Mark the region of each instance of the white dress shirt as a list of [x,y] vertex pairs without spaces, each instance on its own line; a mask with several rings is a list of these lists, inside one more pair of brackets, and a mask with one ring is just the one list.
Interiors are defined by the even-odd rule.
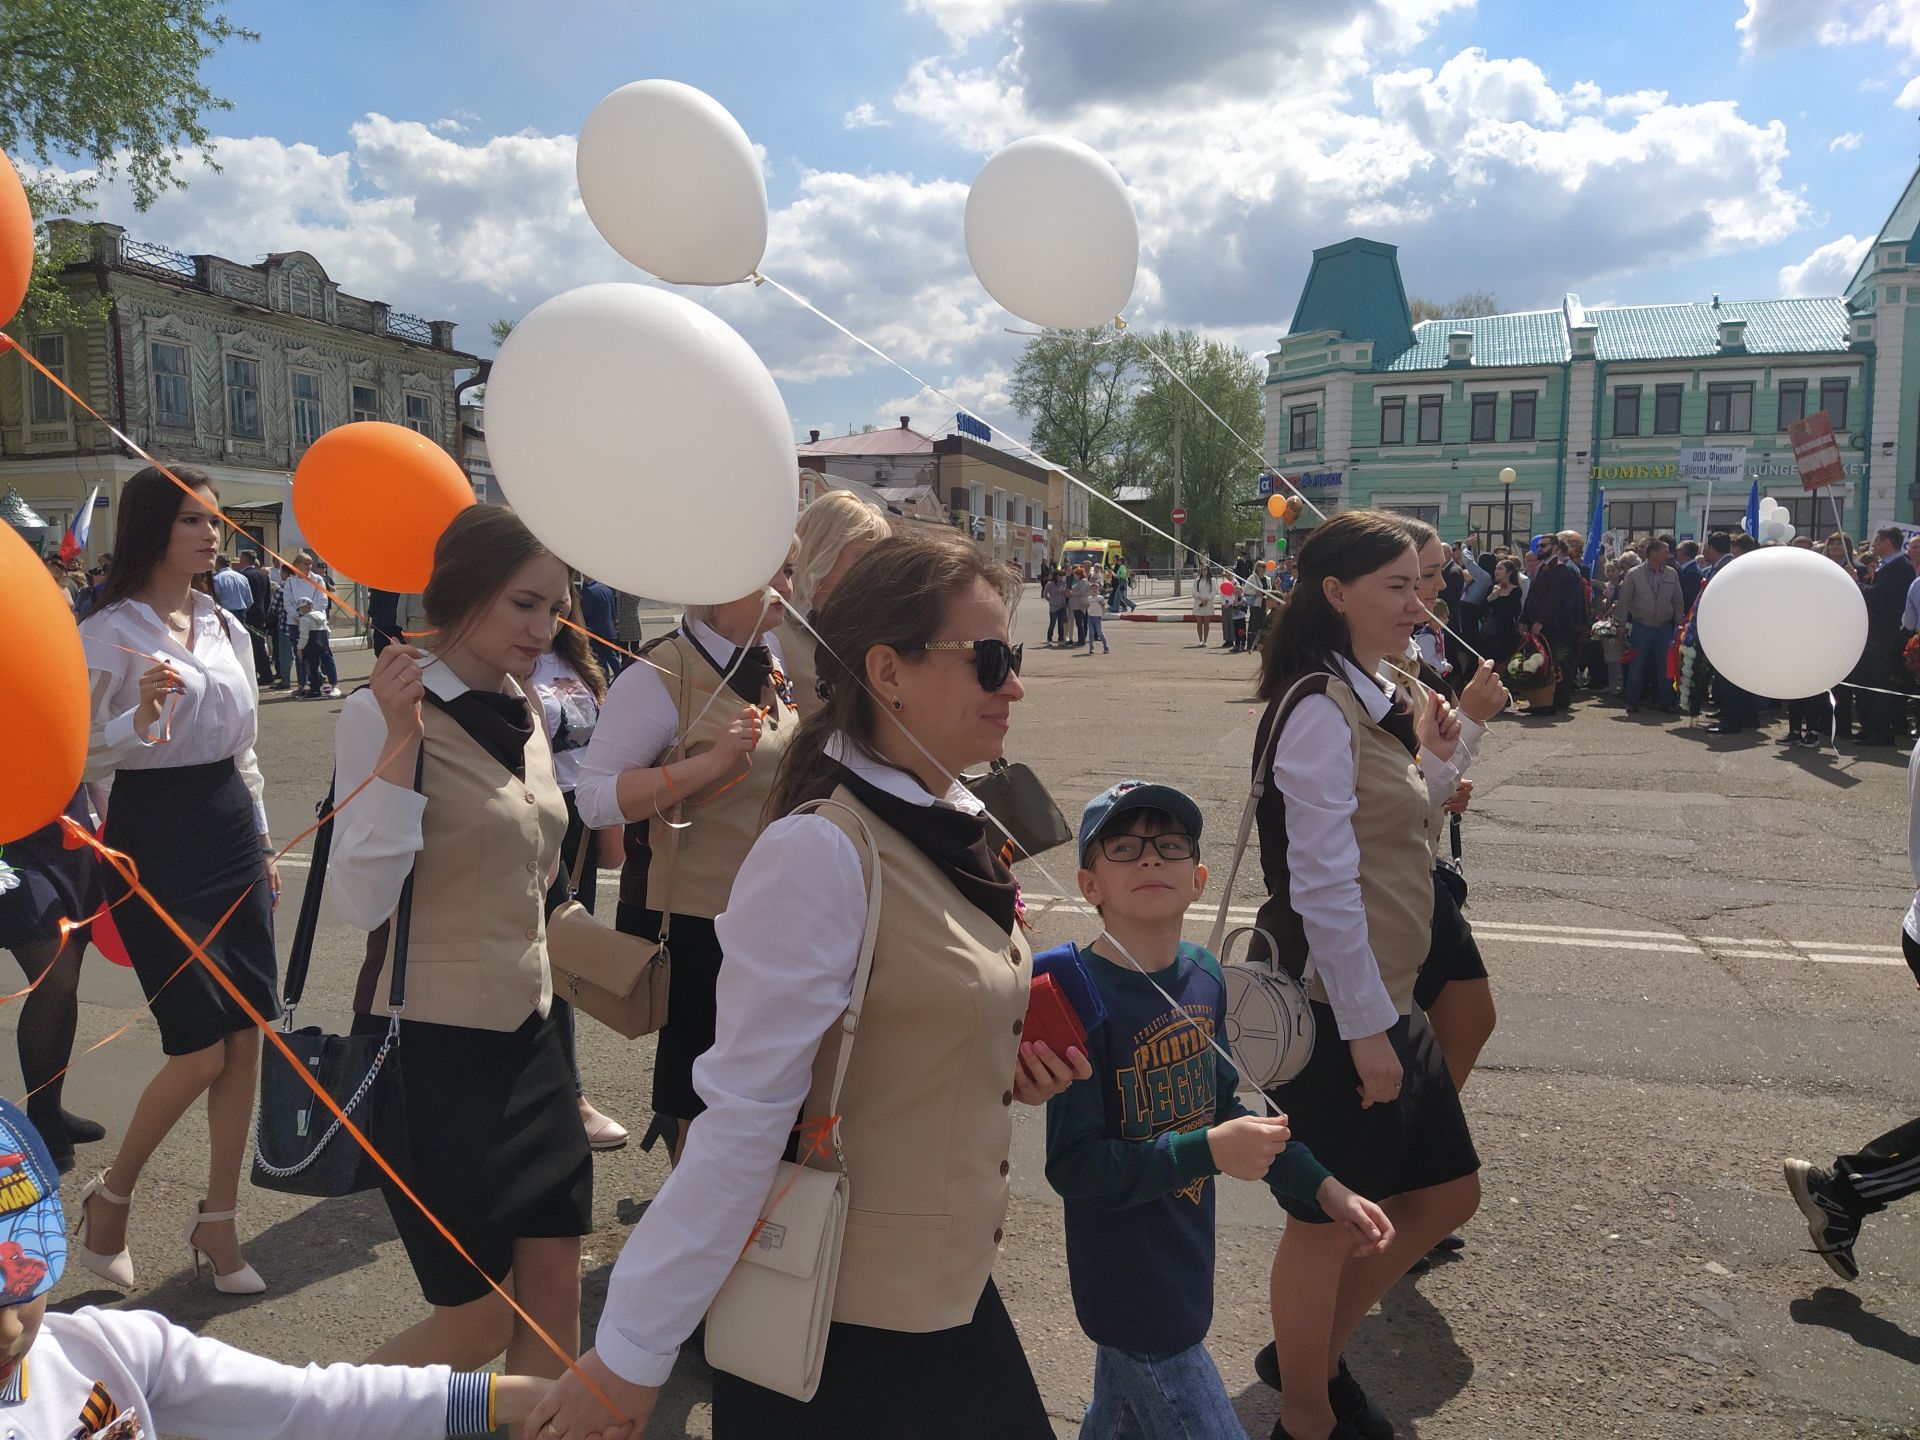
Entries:
[[[1323,981],[1343,1039],[1363,1038],[1389,1029],[1399,1017],[1368,941],[1360,877],[1361,855],[1351,820],[1357,809],[1351,731],[1338,704],[1326,695],[1308,695],[1294,707],[1274,749],[1273,782],[1285,798],[1291,902],[1304,927],[1315,971]],[[1372,722],[1382,722],[1394,703],[1391,683],[1369,677],[1343,656],[1338,659],[1344,673]],[[1450,796],[1461,775],[1452,763],[1422,752],[1418,764],[1431,798]]]
[[[726,911],[714,923],[725,960],[718,977],[715,1045],[694,1063],[693,1082],[708,1108],[691,1127],[682,1157],[627,1239],[612,1275],[596,1339],[596,1352],[615,1373],[636,1384],[664,1383],[679,1349],[730,1272],[769,1195],[785,1145],[809,1091],[818,1045],[848,1005],[866,920],[867,890],[859,854],[844,833],[825,817],[809,814],[778,819],[763,832],[739,870]],[[911,803],[982,813],[980,802],[957,784],[937,799],[906,773],[876,761],[836,734],[826,752],[874,786]]]
[[[91,686],[91,731],[85,778],[93,786],[95,809],[105,816],[116,770],[186,767],[233,759],[252,799],[257,833],[268,834],[263,779],[256,760],[258,698],[249,642],[240,621],[222,609],[211,596],[193,590],[191,648],[181,642],[146,603],[126,598],[94,613],[79,625]],[[185,689],[164,701],[160,719],[149,736],[136,733],[133,716],[140,704],[140,677],[162,658],[172,665]]]
[[1920,942],[1920,744],[1916,744],[1909,761],[1909,853],[1916,891],[1904,921],[1904,929],[1908,935]]
[[[338,813],[329,863],[327,890],[340,916],[362,930],[373,931],[393,914],[416,853],[422,848],[422,820],[428,799],[412,789],[413,775],[395,763]],[[335,731],[335,796],[337,805],[368,779],[389,749],[386,721],[370,687],[352,693],[342,707]],[[424,664],[423,681],[428,690],[443,700],[452,700],[469,689],[449,667],[430,657]],[[508,694],[523,694],[516,681],[508,676]]]
[[[574,791],[576,806],[584,824],[591,829],[615,828],[629,823],[616,798],[618,779],[627,770],[656,768],[673,747],[679,734],[680,718],[672,682],[651,664],[637,660],[624,668],[606,694],[592,740],[579,757]],[[683,621],[681,628],[724,673],[741,649],[699,620]],[[786,665],[776,637],[770,634],[760,639],[771,651],[774,664],[784,672]]]
[[565,718],[569,748],[552,752],[557,786],[563,793],[575,790],[582,754],[595,729],[601,706],[590,688],[568,662],[551,650],[541,656],[529,679],[540,705],[541,715],[550,744],[556,739]]
[[1902,619],[1902,628],[1908,631],[1920,631],[1920,576],[1908,587]]
[[328,614],[330,602],[326,593],[315,581],[294,572],[289,574],[282,587],[282,603],[286,617],[291,620],[297,617],[299,600],[311,601],[313,612],[324,617]]

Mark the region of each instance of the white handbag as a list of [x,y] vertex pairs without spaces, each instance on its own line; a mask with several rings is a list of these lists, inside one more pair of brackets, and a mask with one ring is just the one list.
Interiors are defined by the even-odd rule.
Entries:
[[835,1163],[834,1170],[781,1161],[751,1237],[708,1310],[704,1354],[712,1367],[805,1403],[819,1386],[832,1313],[849,1202],[849,1186],[838,1120],[838,1103],[871,973],[881,905],[881,865],[873,836],[856,812],[834,800],[820,800],[796,808],[796,814],[834,806],[852,816],[864,841],[868,889],[867,920],[848,1004],[840,1023],[844,1036],[825,1110],[827,1138]]

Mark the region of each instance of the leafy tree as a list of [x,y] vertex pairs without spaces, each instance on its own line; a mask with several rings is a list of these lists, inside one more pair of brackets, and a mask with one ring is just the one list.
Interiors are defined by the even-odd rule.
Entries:
[[514,329],[517,322],[502,318],[493,320],[489,325],[488,330],[489,335],[496,349],[503,345]]
[[1445,306],[1416,296],[1409,299],[1409,311],[1413,323],[1431,320],[1482,317],[1500,313],[1498,301],[1493,292],[1472,289]]
[[[1181,439],[1182,503],[1189,514],[1182,534],[1186,543],[1201,551],[1224,547],[1259,534],[1257,513],[1235,503],[1255,496],[1263,465],[1255,449],[1262,429],[1261,392],[1264,370],[1254,357],[1234,346],[1187,331],[1163,330],[1145,341],[1186,384],[1185,388],[1151,361],[1133,409],[1133,421],[1152,458],[1149,483],[1154,495],[1144,511],[1155,523],[1171,529],[1174,427],[1177,415]],[[1220,416],[1218,421],[1201,405],[1195,393]]]
[[1105,327],[1085,330],[1050,330],[1028,341],[1013,372],[1009,393],[1015,409],[1032,422],[1031,443],[1038,452],[1088,483],[1112,492],[1116,456],[1126,447],[1132,399],[1141,360],[1130,338]]
[[[136,209],[144,210],[163,192],[188,183],[178,169],[185,150],[198,150],[205,164],[213,165],[203,115],[232,107],[200,80],[201,64],[228,39],[257,40],[257,33],[235,25],[208,0],[6,0],[0,7],[0,152],[44,166],[69,154],[92,163],[98,175],[76,182],[23,177],[35,216],[46,217],[90,209],[98,178],[125,174]],[[51,240],[42,228],[37,266],[23,312],[25,329],[62,328],[98,317],[99,300],[74,301],[55,280],[60,267],[80,257],[85,238]]]

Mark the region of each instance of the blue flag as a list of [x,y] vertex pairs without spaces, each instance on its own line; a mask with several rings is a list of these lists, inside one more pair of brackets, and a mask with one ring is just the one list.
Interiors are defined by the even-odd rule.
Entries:
[[1751,486],[1743,527],[1749,535],[1758,540],[1760,527],[1759,514],[1759,495],[1757,479]]
[[1606,507],[1606,490],[1600,489],[1597,494],[1583,557],[1583,565],[1589,577],[1592,577],[1602,551],[1602,530]]

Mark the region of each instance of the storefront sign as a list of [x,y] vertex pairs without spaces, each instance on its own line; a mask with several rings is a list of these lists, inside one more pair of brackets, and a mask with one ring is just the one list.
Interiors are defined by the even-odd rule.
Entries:
[[1645,480],[1672,480],[1680,477],[1680,468],[1673,462],[1623,463],[1599,464],[1592,467],[1593,478],[1599,482]]
[[1324,471],[1322,472],[1307,472],[1299,476],[1297,484],[1304,488],[1339,486],[1345,477],[1341,471]]
[[1842,482],[1845,473],[1829,413],[1822,409],[1791,425],[1789,433],[1803,489],[1810,491]]
[[1711,483],[1733,483],[1746,478],[1746,447],[1691,447],[1681,449],[1678,470],[1681,477]]

